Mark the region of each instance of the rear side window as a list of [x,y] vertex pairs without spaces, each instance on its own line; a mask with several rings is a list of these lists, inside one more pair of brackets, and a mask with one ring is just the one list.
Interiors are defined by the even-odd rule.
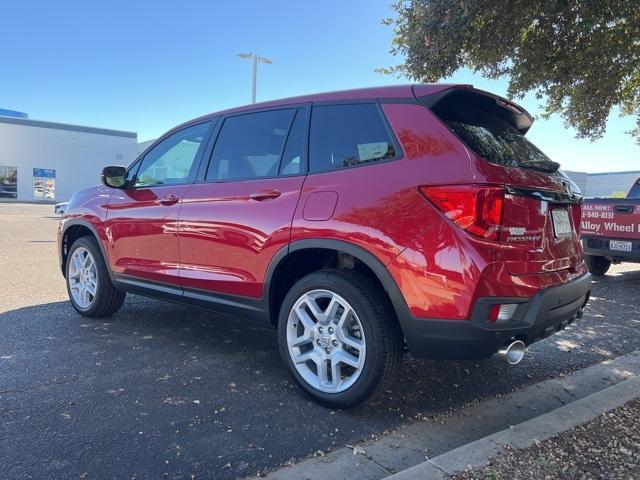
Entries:
[[297,109],[283,109],[245,114],[229,117],[225,119],[220,131],[212,154],[211,161],[206,177],[206,181],[216,181],[245,179],[277,176],[279,170],[281,157],[295,113]]
[[377,104],[350,104],[346,105],[333,105],[313,107],[311,122],[309,153],[311,172],[329,171],[389,159],[396,158],[396,149],[378,108]]

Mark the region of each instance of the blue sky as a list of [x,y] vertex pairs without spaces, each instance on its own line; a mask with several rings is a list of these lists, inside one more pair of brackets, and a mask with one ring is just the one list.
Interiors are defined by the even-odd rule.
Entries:
[[[250,99],[250,62],[235,57],[238,52],[253,51],[272,58],[277,63],[261,67],[258,76],[258,101],[314,92],[408,82],[374,72],[375,67],[392,65],[400,60],[388,54],[392,35],[391,29],[381,25],[380,18],[391,15],[390,0],[325,1],[321,2],[287,1],[118,1],[97,2],[77,1],[40,2],[11,0],[3,4],[0,28],[3,40],[0,44],[0,107],[28,112],[31,118],[135,131],[141,141],[155,137],[176,124],[202,114],[247,103]],[[566,128],[558,117],[545,122],[538,119],[528,135],[535,143],[566,169],[594,172],[640,169],[640,149],[624,131],[632,128],[633,120],[611,116],[605,138],[594,143],[574,139],[575,132]],[[468,71],[460,71],[449,80],[472,84],[499,94],[506,93],[506,81],[488,81]],[[519,102],[535,115],[538,110],[538,102],[531,96]]]

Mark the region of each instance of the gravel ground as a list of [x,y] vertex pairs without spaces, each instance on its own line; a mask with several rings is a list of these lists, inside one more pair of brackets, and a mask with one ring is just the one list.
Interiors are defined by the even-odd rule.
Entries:
[[525,449],[508,451],[484,468],[472,470],[452,477],[453,480],[552,479],[586,479],[628,480],[640,478],[640,426],[638,419],[640,412],[640,400],[635,400],[622,407],[602,415],[587,423]]

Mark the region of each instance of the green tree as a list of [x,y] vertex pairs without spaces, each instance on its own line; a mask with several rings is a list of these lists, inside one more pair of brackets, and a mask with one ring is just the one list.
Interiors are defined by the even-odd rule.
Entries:
[[576,129],[578,137],[594,140],[603,135],[608,117],[613,107],[619,107],[621,115],[636,116],[636,126],[631,132],[640,144],[640,0],[397,0],[393,7],[397,15],[382,22],[395,28],[391,53],[404,57],[403,63],[380,71],[402,75],[421,82],[434,82],[449,76],[464,66],[491,79],[509,77],[508,96],[521,99],[527,92],[535,92],[538,99],[544,99],[542,117],[559,114],[566,123]]

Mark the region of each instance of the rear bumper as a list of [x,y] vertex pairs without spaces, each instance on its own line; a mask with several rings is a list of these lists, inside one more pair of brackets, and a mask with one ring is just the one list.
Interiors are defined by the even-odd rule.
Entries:
[[[402,322],[404,335],[411,353],[421,357],[459,359],[489,357],[512,340],[517,339],[524,341],[527,345],[542,339],[564,328],[582,315],[582,311],[589,298],[591,287],[591,274],[586,274],[570,282],[542,290],[533,297],[526,299],[520,298],[488,297],[479,299],[476,303],[471,319],[462,320],[427,319],[411,317]],[[486,322],[490,305],[497,303],[520,303],[513,320],[504,323],[490,324]]]
[[608,259],[640,262],[640,240],[625,238],[619,240],[627,242],[631,242],[632,246],[631,252],[611,250],[610,247],[610,240],[618,240],[614,238],[592,237],[582,237],[581,241],[585,255],[608,257]]

